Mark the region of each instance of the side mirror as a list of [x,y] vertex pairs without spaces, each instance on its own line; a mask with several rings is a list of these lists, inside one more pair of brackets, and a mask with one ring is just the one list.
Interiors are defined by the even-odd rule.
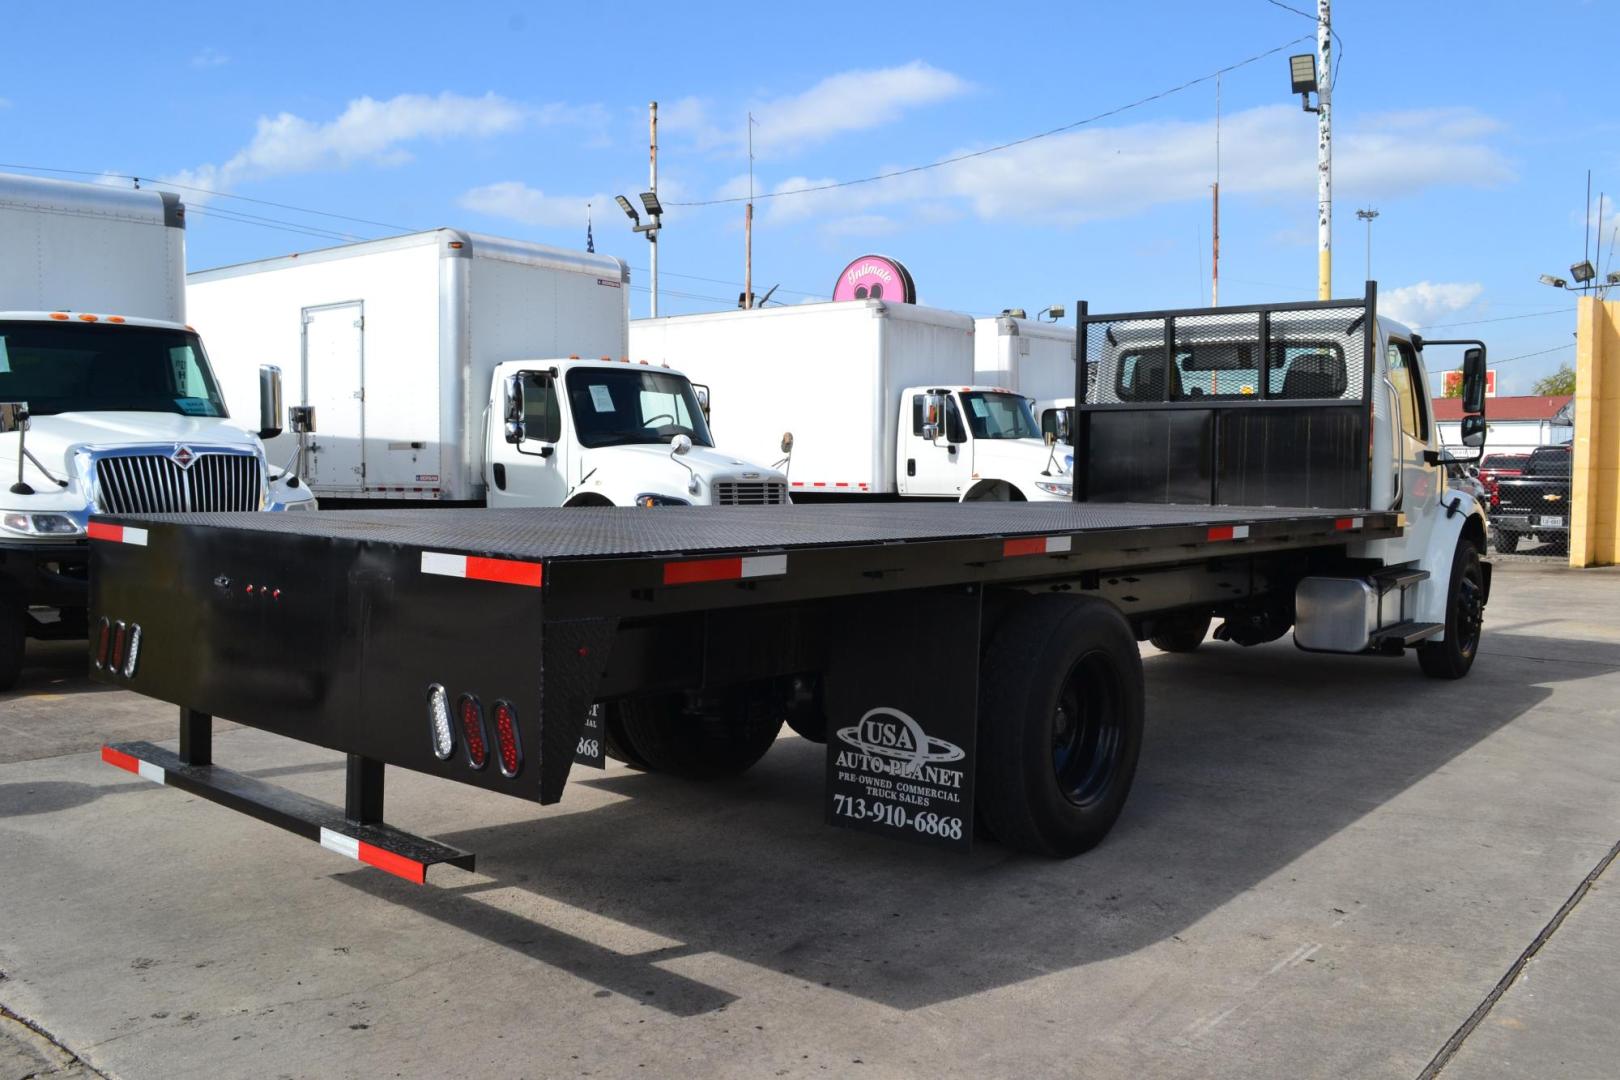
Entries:
[[507,443],[515,445],[526,440],[526,431],[524,397],[522,375],[514,374],[504,378],[503,390],[504,436]]
[[288,427],[293,433],[301,435],[314,433],[316,429],[315,418],[315,406],[292,406],[288,408]]
[[1483,447],[1486,441],[1486,421],[1483,415],[1470,415],[1463,418],[1461,425],[1461,438],[1463,445],[1476,448]]
[[694,391],[696,395],[700,409],[707,420],[710,415],[710,389],[707,385],[697,384],[693,384]]
[[1046,431],[1044,434],[1044,442],[1048,447],[1055,445],[1057,438],[1056,432],[1050,431]]
[[259,438],[267,440],[279,436],[283,429],[283,390],[281,369],[273,365],[261,365],[259,369]]
[[[1470,347],[1464,352],[1462,398],[1462,406],[1464,413],[1472,415],[1483,415],[1486,407],[1486,352],[1484,347]],[[1483,427],[1480,435],[1483,439]]]
[[923,437],[931,442],[936,441],[939,435],[940,426],[943,422],[946,405],[944,395],[937,393],[924,394],[923,405],[924,416]]
[[26,432],[29,428],[30,416],[28,404],[24,402],[12,402],[8,403],[0,403],[0,434],[8,434],[14,432]]
[[791,432],[785,432],[782,437],[780,445],[781,452],[785,454],[790,454],[794,444],[793,436]]
[[692,443],[690,437],[684,434],[679,434],[672,437],[670,445],[671,451],[674,455],[685,455],[692,449]]
[[937,441],[938,437],[938,428],[936,424],[930,423],[925,423],[922,427],[922,437],[927,441],[932,443]]

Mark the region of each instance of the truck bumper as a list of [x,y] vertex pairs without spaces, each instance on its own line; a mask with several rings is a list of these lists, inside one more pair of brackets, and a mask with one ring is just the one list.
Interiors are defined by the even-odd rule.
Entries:
[[7,587],[20,593],[26,604],[66,608],[82,608],[87,604],[89,547],[88,541],[65,543],[0,543],[0,587]]
[[1520,533],[1532,533],[1548,535],[1564,534],[1569,530],[1568,516],[1550,515],[1505,514],[1497,513],[1490,516],[1490,524],[1494,530]]

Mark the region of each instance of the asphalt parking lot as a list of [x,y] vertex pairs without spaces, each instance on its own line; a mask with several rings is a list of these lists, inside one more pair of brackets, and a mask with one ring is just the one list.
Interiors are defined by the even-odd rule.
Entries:
[[[478,852],[479,873],[438,869],[435,884],[417,888],[252,820],[100,764],[101,740],[173,737],[171,708],[87,683],[75,649],[40,648],[21,691],[0,698],[0,1027],[0,1077],[632,1076],[772,1076],[1405,1077],[1612,1076],[1620,1047],[1620,870],[1605,867],[1620,840],[1620,573],[1500,558],[1482,656],[1469,680],[1450,684],[1423,679],[1414,661],[1308,656],[1285,642],[1248,650],[1213,642],[1194,654],[1148,656],[1149,732],[1132,801],[1108,842],[1083,858],[1052,863],[981,844],[968,857],[902,846],[821,824],[821,748],[787,735],[747,777],[706,787],[615,768],[576,780],[561,804],[545,808],[411,774],[390,773],[389,818],[401,827]],[[222,724],[214,747],[220,763],[338,802],[344,774],[336,755]]]

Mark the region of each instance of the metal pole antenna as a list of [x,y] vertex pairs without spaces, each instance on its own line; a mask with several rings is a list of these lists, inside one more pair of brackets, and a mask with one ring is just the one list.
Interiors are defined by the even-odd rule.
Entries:
[[747,116],[747,138],[749,162],[749,199],[745,211],[745,274],[743,307],[751,310],[753,306],[752,279],[752,229],[753,207],[752,201],[754,192],[753,170],[754,156],[752,146],[752,128],[754,124],[751,112]]
[[1332,177],[1331,154],[1331,93],[1333,78],[1330,8],[1330,0],[1318,0],[1318,23],[1317,46],[1319,70],[1318,97],[1318,195],[1319,281],[1318,298],[1325,301],[1331,298]]
[[1218,272],[1220,248],[1219,195],[1221,161],[1220,152],[1221,92],[1221,80],[1218,73],[1216,78],[1217,100],[1215,135],[1215,180],[1213,186],[1212,255],[1211,306],[1218,306]]
[[[648,235],[651,246],[650,251],[650,317],[658,318],[658,251],[656,231],[649,231]],[[657,101],[649,103],[650,149],[650,189],[655,197],[657,193]]]
[[1365,208],[1356,210],[1357,217],[1366,222],[1366,275],[1365,280],[1370,281],[1372,277],[1370,268],[1371,264],[1371,235],[1372,221],[1379,216],[1379,211],[1372,208]]

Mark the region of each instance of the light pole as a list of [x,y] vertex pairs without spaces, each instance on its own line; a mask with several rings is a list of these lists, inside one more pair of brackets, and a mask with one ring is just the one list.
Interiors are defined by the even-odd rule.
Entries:
[[654,191],[641,192],[639,197],[648,215],[648,221],[643,223],[638,212],[628,199],[622,195],[615,196],[615,201],[633,223],[633,231],[646,234],[651,245],[650,317],[656,318],[658,314],[657,299],[657,235],[661,227],[662,208]]
[[1372,280],[1371,271],[1371,230],[1373,220],[1380,216],[1380,212],[1374,208],[1364,208],[1356,210],[1357,218],[1366,222],[1366,280]]
[[[1330,0],[1317,0],[1317,53],[1290,56],[1292,92],[1301,94],[1304,111],[1317,113],[1318,163],[1319,300],[1331,299],[1332,173],[1331,111],[1332,55]],[[1317,105],[1310,105],[1310,94],[1313,90],[1317,96]]]

